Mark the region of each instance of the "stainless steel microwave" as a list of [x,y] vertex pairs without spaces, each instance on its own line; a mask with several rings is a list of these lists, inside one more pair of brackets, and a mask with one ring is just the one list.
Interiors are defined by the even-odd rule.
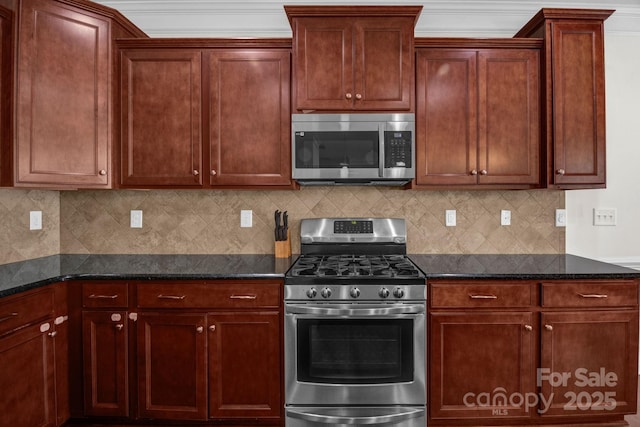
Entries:
[[292,163],[293,178],[302,185],[403,185],[415,178],[415,114],[292,114]]

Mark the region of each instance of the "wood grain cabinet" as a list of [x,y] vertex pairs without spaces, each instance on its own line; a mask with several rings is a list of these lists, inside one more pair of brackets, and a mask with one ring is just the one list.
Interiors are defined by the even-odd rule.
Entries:
[[430,315],[429,425],[433,426],[518,424],[568,425],[596,425],[624,423],[624,414],[635,413],[637,404],[638,330],[638,282],[631,280],[616,280],[552,281],[541,283],[530,281],[438,281],[430,282]]
[[[528,42],[496,43],[495,47],[473,48],[473,42],[455,44],[444,41],[421,39],[416,56],[417,67],[416,156],[416,187],[451,186],[461,187],[485,186],[490,187],[500,185],[507,188],[534,188],[540,186],[540,87],[539,82],[540,44]],[[492,46],[488,40],[485,46]]]
[[604,77],[604,22],[614,10],[582,9],[545,9],[536,14],[515,36],[543,38],[545,43],[544,76],[544,138],[547,152],[546,173],[546,186],[553,188],[602,188],[606,186],[605,84]]
[[120,45],[121,122],[121,162],[120,185],[129,188],[179,187],[186,188],[273,188],[291,188],[290,125],[290,48],[282,41],[245,42],[235,41],[199,43],[185,41],[177,44],[165,40],[131,41],[121,40]]
[[[56,403],[58,397],[56,393],[56,363],[55,356],[57,335],[55,321],[54,292],[51,286],[4,299],[0,305],[0,386],[3,391],[3,396],[0,400],[0,426],[55,427],[64,423],[66,418],[58,421]],[[60,395],[59,400],[64,404],[65,395]]]
[[407,7],[352,7],[346,6],[331,7],[284,6],[293,30],[293,41],[295,85],[294,102],[295,110],[413,110],[413,89],[414,73],[413,54],[414,26],[423,6]]

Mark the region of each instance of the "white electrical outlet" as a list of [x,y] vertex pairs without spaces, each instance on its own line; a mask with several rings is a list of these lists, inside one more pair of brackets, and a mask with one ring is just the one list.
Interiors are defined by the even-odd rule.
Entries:
[[593,226],[615,226],[617,223],[617,209],[613,208],[594,208],[593,213]]
[[130,213],[130,227],[133,228],[142,228],[143,224],[143,211],[141,210],[131,210]]
[[507,226],[511,225],[511,211],[509,210],[501,210],[501,225],[503,226]]
[[42,222],[42,211],[30,211],[30,230],[42,230],[43,227]]
[[241,210],[240,217],[240,226],[243,228],[251,228],[252,226],[252,210]]
[[558,227],[566,227],[567,223],[567,218],[566,209],[556,209],[555,212],[555,226]]
[[456,210],[446,210],[445,213],[445,222],[446,226],[456,226],[457,221],[456,216]]

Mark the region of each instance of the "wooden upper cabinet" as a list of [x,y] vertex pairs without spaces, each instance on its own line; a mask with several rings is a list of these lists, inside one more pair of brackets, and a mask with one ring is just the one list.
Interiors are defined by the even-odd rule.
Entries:
[[290,109],[290,51],[286,49],[234,49],[230,50],[210,50],[206,52],[208,80],[208,115],[210,162],[208,173],[211,186],[253,187],[278,186],[291,186]]
[[413,110],[414,66],[414,25],[423,6],[374,6],[370,7],[342,6],[309,7],[305,6],[285,6],[293,31],[293,55],[295,81],[294,104],[296,110],[332,110],[337,111],[360,110]]
[[546,179],[548,188],[604,188],[606,184],[606,170],[604,53],[603,22],[612,14],[614,10],[578,9],[542,9],[515,37],[540,37],[545,39],[545,61],[544,80],[546,97],[544,105],[545,136],[548,154]]
[[498,185],[515,188],[534,188],[540,185],[539,48],[488,48],[477,49],[461,46],[456,48],[448,47],[420,48],[417,53],[417,93],[416,186],[461,186]]
[[201,54],[200,50],[178,49],[135,49],[121,51],[121,82],[121,186],[202,186],[202,148],[201,125],[202,104],[201,95]]
[[0,185],[9,185],[13,181],[11,176],[13,133],[12,119],[13,81],[13,35],[14,15],[12,11],[0,6]]
[[32,0],[21,4],[18,48],[15,163],[14,168],[14,185],[30,187],[54,186],[85,187],[109,187],[111,183],[109,130],[110,21],[105,18],[78,8],[48,0]]

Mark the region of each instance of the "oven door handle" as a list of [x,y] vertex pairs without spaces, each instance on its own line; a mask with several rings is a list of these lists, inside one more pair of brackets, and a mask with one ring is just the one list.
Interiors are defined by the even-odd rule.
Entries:
[[340,305],[314,306],[287,304],[285,310],[287,314],[302,314],[315,315],[338,316],[379,316],[409,314],[422,314],[426,311],[424,305],[414,304],[386,306],[376,305],[359,305],[357,308],[349,305]]
[[403,425],[404,422],[410,419],[423,416],[425,411],[423,408],[408,408],[401,412],[394,410],[384,414],[384,409],[380,409],[381,413],[369,416],[358,416],[357,412],[358,408],[353,408],[354,414],[349,414],[350,410],[345,409],[345,413],[340,415],[333,415],[323,413],[322,408],[306,408],[303,411],[287,408],[286,413],[287,417],[300,419],[306,421],[319,424],[360,425]]

